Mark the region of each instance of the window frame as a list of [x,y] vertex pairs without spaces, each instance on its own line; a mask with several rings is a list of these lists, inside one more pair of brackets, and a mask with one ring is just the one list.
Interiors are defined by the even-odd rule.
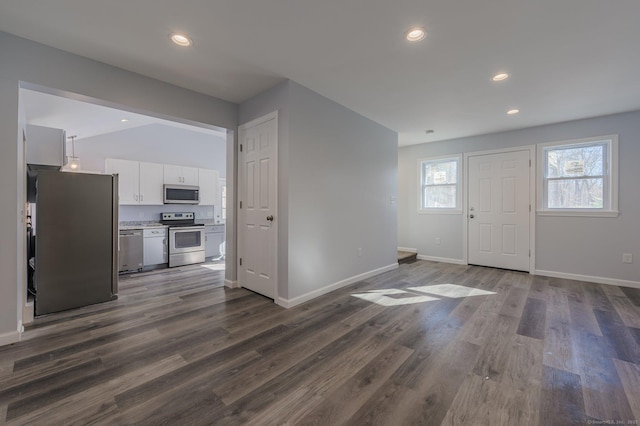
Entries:
[[[537,144],[537,207],[536,214],[543,216],[606,217],[615,217],[619,216],[618,203],[618,134],[601,136]],[[547,178],[546,174],[547,168],[547,150],[551,148],[577,148],[598,145],[603,145],[605,149],[604,155],[603,186],[603,208],[548,208],[548,183],[552,181],[565,180],[556,178]]]
[[[463,189],[462,182],[462,173],[463,163],[462,154],[451,154],[447,155],[421,158],[417,161],[418,174],[417,205],[419,214],[462,214],[463,210],[462,201],[462,193]],[[456,202],[456,207],[423,207],[424,184],[423,167],[424,163],[433,163],[448,162],[451,161],[457,162],[456,184],[455,182],[456,194],[455,200]],[[445,184],[448,185],[455,185],[453,184]]]

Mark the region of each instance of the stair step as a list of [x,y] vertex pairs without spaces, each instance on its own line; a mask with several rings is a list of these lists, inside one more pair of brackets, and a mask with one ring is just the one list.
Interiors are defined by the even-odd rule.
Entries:
[[417,253],[401,251],[397,252],[398,263],[411,263],[417,260]]

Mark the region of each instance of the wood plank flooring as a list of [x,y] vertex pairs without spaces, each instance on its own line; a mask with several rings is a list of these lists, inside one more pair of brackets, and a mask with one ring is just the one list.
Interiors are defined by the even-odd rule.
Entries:
[[21,342],[0,348],[0,423],[12,425],[160,425],[247,425],[343,425],[509,425],[640,424],[640,290],[551,278],[488,268],[415,261],[392,271],[346,287],[289,310],[247,290],[224,288],[220,265],[211,264],[161,270],[121,278],[119,300],[38,318],[25,332]]

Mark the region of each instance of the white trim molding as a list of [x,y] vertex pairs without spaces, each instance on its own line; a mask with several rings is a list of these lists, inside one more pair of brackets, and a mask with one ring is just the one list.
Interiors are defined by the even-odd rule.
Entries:
[[1,334],[0,335],[0,346],[8,345],[20,341],[21,335],[21,333],[17,331],[11,331],[13,332],[9,332]]
[[417,248],[399,247],[397,247],[397,251],[400,251],[412,253],[418,253]]
[[312,291],[297,297],[290,299],[279,297],[275,300],[277,304],[285,308],[290,308],[298,305],[338,289],[380,274],[397,269],[399,266],[398,262],[390,265],[372,270],[358,275],[353,276],[321,288]]
[[226,287],[233,288],[238,288],[240,287],[237,280],[231,280],[226,279],[224,280],[224,284]]
[[465,260],[461,259],[448,258],[431,256],[425,255],[418,255],[416,259],[444,263],[446,263],[462,265],[467,265],[467,262]]
[[640,281],[635,281],[625,280],[603,277],[591,276],[576,274],[553,271],[541,270],[536,269],[534,273],[538,275],[559,278],[603,284],[620,286],[640,289]]
[[[551,142],[537,144],[537,168],[536,187],[537,191],[536,212],[538,216],[601,217],[614,218],[619,216],[618,201],[618,134],[611,134],[602,136]],[[560,148],[592,146],[595,145],[604,145],[605,149],[603,174],[602,178],[604,183],[604,203],[603,208],[592,208],[574,209],[566,208],[560,209],[547,207],[545,167],[546,163],[546,149],[556,147]]]

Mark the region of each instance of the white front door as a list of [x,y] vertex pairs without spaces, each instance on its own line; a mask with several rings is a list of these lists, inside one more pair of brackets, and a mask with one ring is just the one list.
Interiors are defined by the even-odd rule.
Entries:
[[239,285],[273,299],[277,296],[276,272],[277,268],[277,222],[277,113],[272,113],[239,127],[239,202],[238,273]]
[[471,156],[468,159],[468,263],[478,265],[525,271],[530,271],[530,150]]

